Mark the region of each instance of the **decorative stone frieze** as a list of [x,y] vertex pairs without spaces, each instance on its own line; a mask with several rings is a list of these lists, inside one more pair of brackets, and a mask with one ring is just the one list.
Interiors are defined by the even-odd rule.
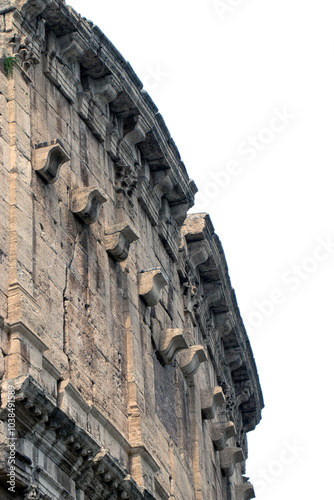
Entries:
[[30,79],[28,75],[31,66],[38,64],[40,60],[37,53],[33,50],[32,39],[28,36],[24,37],[17,33],[15,33],[9,37],[8,46],[10,47],[11,55],[16,58],[18,65],[23,71],[25,75]]
[[71,209],[74,215],[75,215],[83,222],[89,225],[97,221],[99,216],[100,210],[101,205],[107,201],[106,195],[99,189],[95,187],[87,187],[74,190],[72,193]]
[[66,162],[70,160],[70,159],[63,146],[60,140],[56,139],[48,142],[37,144],[35,145],[34,154],[34,170],[49,184],[55,183],[59,177],[60,167]]
[[127,164],[123,159],[117,159],[115,162],[115,185],[116,191],[121,193],[129,197],[133,195],[137,187],[138,180],[138,176],[139,164],[137,163],[131,164]]
[[244,457],[242,449],[237,447],[229,447],[219,452],[221,468],[224,476],[228,477],[232,476],[234,470],[234,466],[239,463],[244,461]]
[[255,494],[253,486],[251,483],[246,482],[246,483],[240,485],[236,485],[235,489],[236,495],[236,500],[250,500],[254,498],[255,498]]
[[159,353],[163,360],[166,365],[171,364],[174,360],[177,353],[182,350],[188,348],[188,345],[184,337],[183,329],[167,329],[162,332],[161,333],[159,341]]
[[217,408],[223,405],[225,401],[224,395],[221,386],[216,386],[208,389],[201,389],[201,406],[203,418],[210,420],[215,418]]
[[225,448],[226,442],[229,439],[236,436],[236,429],[234,423],[231,421],[223,423],[219,422],[220,423],[213,423],[211,427],[211,437],[216,449],[219,451],[221,451]]
[[143,271],[139,273],[138,278],[139,290],[139,294],[145,302],[147,306],[155,306],[159,301],[162,288],[168,284],[168,279],[164,271],[160,268],[154,268],[152,269]]
[[131,243],[136,242],[139,238],[127,222],[116,224],[105,229],[105,234],[104,241],[107,252],[117,261],[123,261],[127,259]]
[[183,373],[185,377],[189,377],[195,375],[201,363],[206,362],[207,358],[203,347],[199,345],[195,345],[197,346],[192,346],[178,354],[178,362]]
[[39,490],[37,485],[33,484],[34,485],[29,486],[24,495],[24,500],[51,500],[51,496],[50,498],[49,496],[44,494]]

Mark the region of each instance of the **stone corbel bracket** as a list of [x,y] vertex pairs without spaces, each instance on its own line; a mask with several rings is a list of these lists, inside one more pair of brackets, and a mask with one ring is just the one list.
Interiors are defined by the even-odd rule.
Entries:
[[197,241],[192,243],[188,243],[188,251],[189,259],[195,269],[202,264],[208,260],[210,253],[210,248],[208,242],[205,240],[200,240],[202,241]]
[[211,431],[211,438],[213,442],[215,447],[218,451],[222,451],[224,449],[226,441],[231,438],[236,436],[236,431],[234,423],[231,421],[223,423],[222,422],[212,424]]
[[207,361],[207,358],[203,346],[199,345],[195,345],[197,346],[192,346],[188,349],[179,353],[178,358],[178,362],[183,373],[185,377],[189,377],[195,374],[199,368],[200,364]]
[[129,250],[131,244],[139,239],[136,233],[135,233],[127,222],[123,222],[106,228],[105,231],[104,241],[106,250],[116,261],[120,262],[126,260],[128,256]]
[[235,489],[236,495],[236,500],[250,500],[254,498],[255,498],[255,494],[254,489],[252,484],[247,482],[245,483],[240,485],[236,485]]
[[135,119],[135,125],[133,129],[124,136],[120,146],[121,146],[125,143],[129,147],[135,157],[136,156],[134,151],[135,145],[144,140],[148,131],[149,131],[149,126],[145,122],[143,118],[139,114]]
[[146,270],[139,273],[139,294],[145,302],[147,306],[154,306],[159,303],[161,291],[168,283],[168,279],[164,271],[160,268],[155,268],[150,270]]
[[183,330],[179,329],[167,329],[161,333],[159,344],[159,353],[163,360],[166,365],[171,364],[174,360],[176,355],[180,350],[187,349],[188,345],[184,337]]
[[225,357],[226,361],[229,366],[231,372],[241,367],[243,363],[242,354],[241,348],[234,348],[236,349],[232,349],[225,351]]
[[59,177],[60,167],[66,162],[70,160],[70,158],[66,152],[61,142],[57,139],[51,141],[35,145],[34,154],[34,170],[49,184],[55,183]]
[[221,386],[216,386],[201,391],[201,404],[202,414],[204,419],[208,419],[210,420],[214,418],[216,413],[217,407],[221,406],[225,403],[225,398]]
[[89,88],[93,95],[94,99],[98,99],[102,105],[106,105],[115,100],[119,92],[120,91],[113,86],[114,80],[111,74],[106,76],[95,80],[88,77],[88,82]]
[[232,330],[234,326],[234,322],[232,313],[230,311],[219,314],[218,323],[218,332],[220,336],[224,339],[225,338],[229,335]]
[[80,57],[82,58],[85,52],[88,48],[86,43],[83,39],[78,32],[73,32],[58,38],[58,42],[59,46],[58,55],[62,60],[66,60],[71,63],[76,62]]
[[82,188],[72,191],[71,210],[82,222],[89,225],[97,221],[100,211],[101,205],[107,201],[107,197],[102,191],[95,187],[85,187],[87,188]]
[[242,449],[238,447],[228,447],[219,453],[220,457],[220,461],[221,467],[223,474],[223,476],[228,477],[232,476],[234,469],[234,467],[236,464],[244,461],[244,457]]

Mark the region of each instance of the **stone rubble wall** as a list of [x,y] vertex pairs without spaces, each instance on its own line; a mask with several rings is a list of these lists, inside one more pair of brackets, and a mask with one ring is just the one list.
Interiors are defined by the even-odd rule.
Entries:
[[8,468],[8,410],[7,403],[8,387],[15,386],[17,419],[17,498],[73,499],[80,500],[116,499],[235,500],[252,498],[253,490],[244,475],[248,433],[260,422],[263,401],[254,359],[231,285],[222,247],[207,214],[186,215],[193,203],[197,187],[189,178],[178,151],[160,114],[132,69],[101,31],[60,0],[0,0],[1,59],[0,72],[0,214],[0,371],[1,381],[0,440],[0,494],[5,499]]

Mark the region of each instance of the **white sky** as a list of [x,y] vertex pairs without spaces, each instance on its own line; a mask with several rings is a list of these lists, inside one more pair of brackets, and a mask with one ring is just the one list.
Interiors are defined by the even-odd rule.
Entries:
[[[330,498],[333,447],[331,385],[333,359],[334,217],[333,203],[334,33],[334,5],[332,0],[172,0],[165,2],[153,0],[67,0],[77,11],[97,24],[134,68],[159,108],[176,143],[189,173],[199,188],[197,211],[208,211],[225,250],[231,278],[251,340],[266,404],[262,420],[256,431],[249,434],[249,454],[247,473],[255,486],[258,500],[272,500]],[[225,181],[220,187],[212,178],[216,175]]]

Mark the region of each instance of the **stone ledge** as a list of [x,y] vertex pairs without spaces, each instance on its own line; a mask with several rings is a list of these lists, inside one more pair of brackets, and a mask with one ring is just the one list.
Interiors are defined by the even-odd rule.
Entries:
[[[8,395],[8,385],[14,385],[16,396],[15,396],[17,423],[21,436],[33,446],[40,446],[41,432],[43,436],[43,451],[47,452],[50,460],[63,467],[63,472],[70,475],[71,480],[83,491],[89,492],[92,484],[95,484],[96,496],[90,496],[92,500],[106,497],[100,496],[103,491],[107,492],[118,491],[122,498],[137,500],[148,498],[148,492],[138,486],[128,473],[126,469],[86,431],[81,427],[61,409],[57,407],[54,401],[31,376],[22,376],[11,380],[4,380],[1,385],[1,392]],[[64,487],[53,477],[43,473],[44,477],[42,490],[38,480],[37,488],[43,493],[54,499],[63,499]],[[32,472],[28,455],[25,461],[25,469],[17,472],[21,479],[27,482],[20,485],[21,489],[30,487],[30,479]],[[0,420],[7,421],[7,398],[1,397]],[[5,453],[4,460],[0,460],[1,476],[6,475],[6,464]],[[60,496],[52,496],[57,490]],[[56,442],[50,435],[57,436]],[[157,463],[154,470],[158,470]],[[70,467],[65,464],[71,463]],[[70,494],[67,498],[72,498]]]

